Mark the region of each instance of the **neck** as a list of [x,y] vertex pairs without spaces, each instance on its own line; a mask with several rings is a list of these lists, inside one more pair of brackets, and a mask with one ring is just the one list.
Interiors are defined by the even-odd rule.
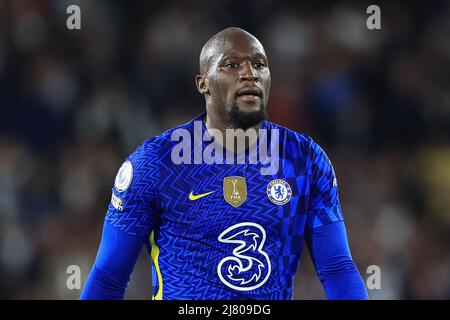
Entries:
[[[225,119],[226,115],[220,115],[216,113],[213,109],[214,108],[208,108],[207,106],[207,111],[205,119],[204,118],[205,125],[208,130],[212,129],[216,129],[221,131],[225,137],[226,129],[244,129],[242,128],[236,127],[231,123]],[[249,128],[254,130],[258,133],[259,128],[260,129],[262,122],[259,123]]]
[[[226,120],[215,112],[214,112],[212,108],[207,107],[207,111],[205,119],[204,118],[205,125],[211,136],[213,136],[211,129],[219,130],[222,134],[223,139],[222,141],[216,140],[217,143],[223,146],[227,146],[226,140],[227,138],[226,129],[241,129],[243,128],[234,127],[230,122]],[[245,140],[245,149],[247,149],[255,143],[257,142],[257,138],[259,134],[259,130],[261,126],[262,122],[261,122],[253,126],[246,130],[254,131],[256,133],[255,138],[252,139],[252,136]],[[234,150],[238,152],[242,151],[237,142],[238,141],[233,141],[234,146]]]

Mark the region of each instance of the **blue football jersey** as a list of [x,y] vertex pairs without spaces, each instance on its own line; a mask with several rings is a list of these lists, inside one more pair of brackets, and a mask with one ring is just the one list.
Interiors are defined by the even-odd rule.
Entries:
[[[106,222],[126,233],[138,237],[145,237],[152,261],[153,299],[293,299],[293,279],[298,267],[306,232],[343,219],[339,202],[336,177],[332,166],[324,150],[309,137],[267,121],[262,122],[261,129],[267,129],[270,143],[272,129],[277,129],[279,142],[279,169],[271,175],[261,175],[261,168],[268,166],[260,161],[251,162],[247,155],[243,164],[182,164],[175,164],[172,158],[172,151],[179,141],[172,141],[172,133],[182,128],[194,136],[194,121],[202,121],[202,130],[206,131],[203,114],[189,122],[146,141],[127,158],[118,173],[106,217]],[[201,142],[200,148],[192,148],[191,156],[207,147],[209,142]]]

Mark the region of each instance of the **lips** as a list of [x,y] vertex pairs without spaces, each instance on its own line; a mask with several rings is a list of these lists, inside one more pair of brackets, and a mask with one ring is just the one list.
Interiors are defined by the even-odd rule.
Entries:
[[261,90],[259,88],[255,87],[250,87],[248,88],[244,88],[238,91],[236,95],[237,97],[246,96],[252,97],[257,97],[261,98],[262,94]]

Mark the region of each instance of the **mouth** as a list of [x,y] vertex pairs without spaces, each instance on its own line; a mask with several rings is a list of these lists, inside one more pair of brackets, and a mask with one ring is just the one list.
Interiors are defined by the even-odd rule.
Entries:
[[245,88],[239,91],[238,92],[236,95],[237,98],[245,102],[249,102],[249,103],[257,101],[261,99],[262,97],[262,93],[260,89],[255,87],[256,88]]

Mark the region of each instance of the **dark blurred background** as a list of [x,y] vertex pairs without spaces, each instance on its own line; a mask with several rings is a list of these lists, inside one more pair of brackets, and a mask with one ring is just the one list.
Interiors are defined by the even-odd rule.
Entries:
[[[125,157],[147,138],[192,118],[204,110],[204,98],[197,93],[194,82],[201,47],[208,38],[225,27],[234,26],[242,27],[257,36],[266,48],[272,74],[272,87],[269,105],[270,120],[311,136],[325,149],[332,160],[340,183],[340,196],[353,256],[364,278],[369,264],[381,267],[381,290],[368,290],[371,299],[450,299],[450,1],[335,2],[289,1],[165,1],[158,4],[154,1],[0,0],[0,297],[11,299],[78,299],[80,291],[66,289],[67,265],[81,266],[83,284],[92,265],[100,239],[102,225],[116,172]],[[295,299],[324,299],[323,291],[305,250],[296,281]],[[147,299],[151,297],[149,256],[144,251],[134,271],[126,299]],[[73,3],[81,7],[81,30],[68,31],[66,8]],[[372,3],[381,7],[381,30],[368,30],[366,9]]]

